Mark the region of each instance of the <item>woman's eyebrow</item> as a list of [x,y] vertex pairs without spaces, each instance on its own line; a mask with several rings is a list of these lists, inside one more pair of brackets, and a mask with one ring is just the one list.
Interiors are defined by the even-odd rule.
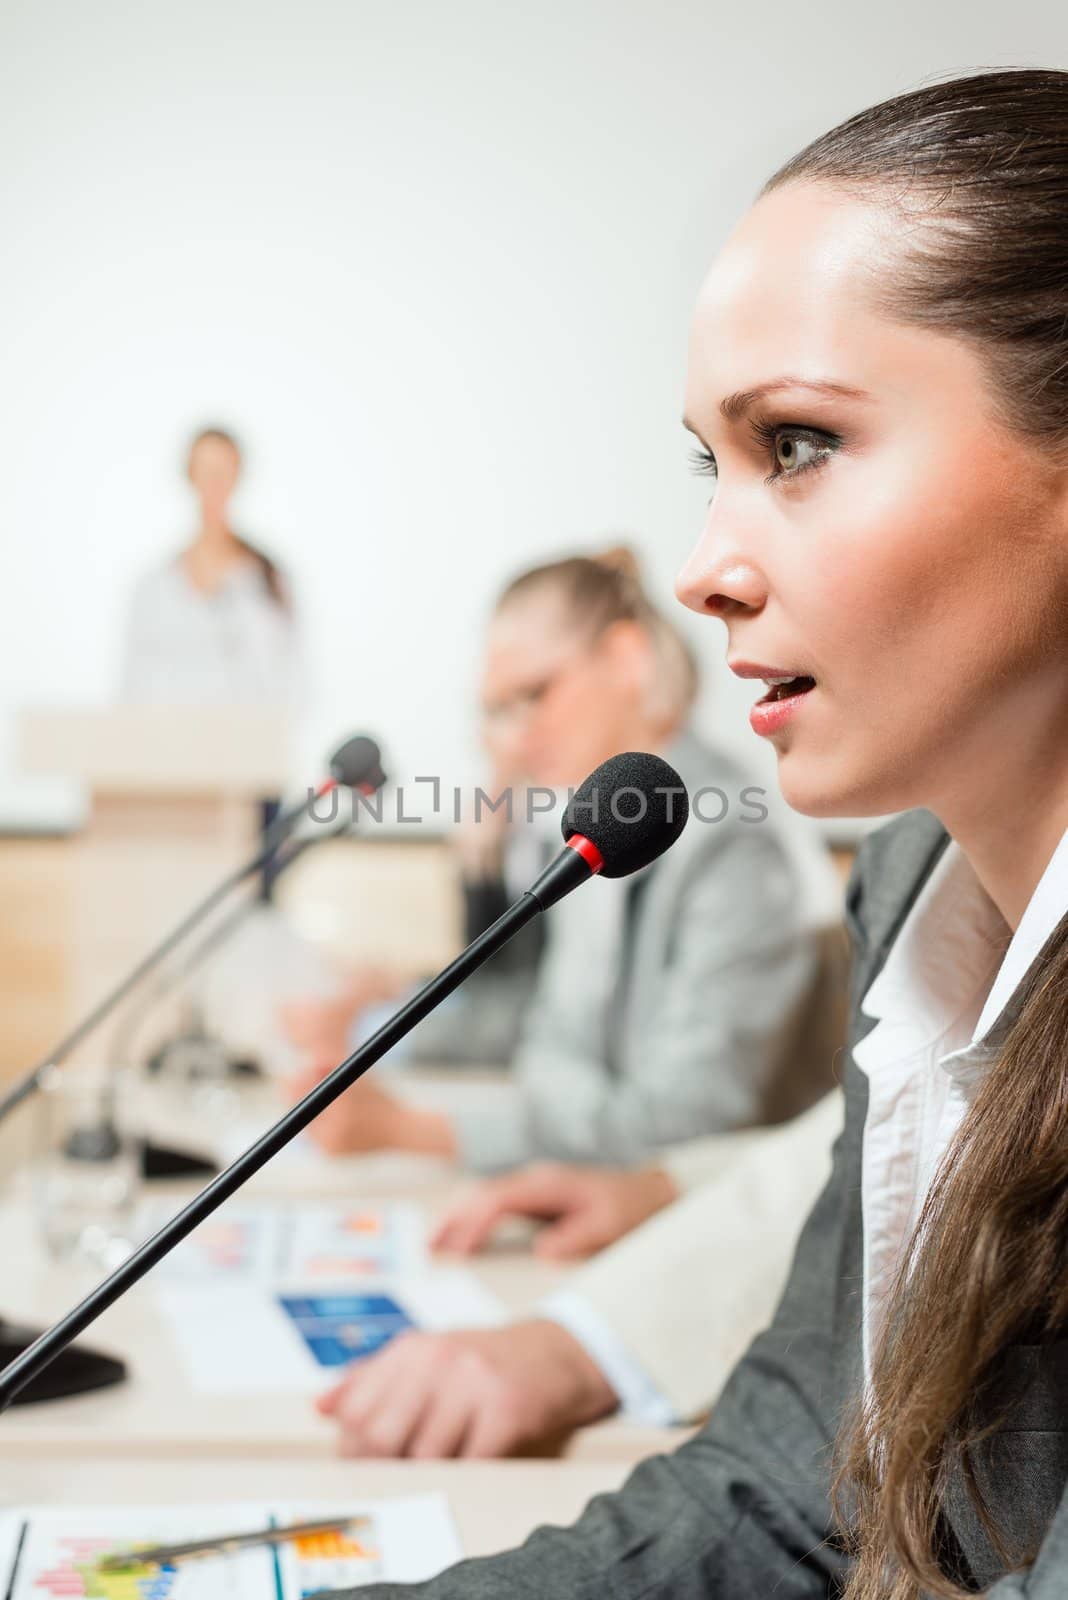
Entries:
[[[766,382],[749,389],[737,391],[723,398],[719,404],[719,411],[726,420],[733,421],[745,414],[751,407],[766,395],[789,389],[807,390],[813,393],[865,401],[873,398],[869,393],[858,388],[828,380],[803,379],[799,377],[786,375]],[[695,434],[699,432],[685,416],[682,425]]]

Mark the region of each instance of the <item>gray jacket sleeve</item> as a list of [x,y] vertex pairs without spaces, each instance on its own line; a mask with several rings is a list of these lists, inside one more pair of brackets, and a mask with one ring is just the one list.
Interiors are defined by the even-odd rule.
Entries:
[[[789,1280],[770,1329],[758,1336],[732,1375],[708,1423],[676,1453],[641,1462],[618,1493],[596,1496],[572,1528],[539,1528],[516,1551],[461,1563],[430,1582],[416,1586],[380,1585],[359,1592],[383,1600],[416,1593],[428,1600],[539,1600],[556,1595],[581,1600],[767,1600],[831,1600],[848,1569],[848,1560],[832,1537],[829,1492],[833,1439],[845,1397],[852,1392],[859,1355],[857,1295],[853,1262],[859,1216],[858,1163],[865,1094],[852,1074],[845,1130],[835,1145],[832,1174],[802,1232]],[[854,1016],[867,980],[855,871],[847,904],[856,946],[851,1012]],[[1055,1591],[1006,1591],[1004,1600],[1047,1600]]]
[[1010,1574],[996,1582],[984,1592],[988,1600],[1062,1600],[1068,1588],[1068,1493],[1061,1500],[1032,1566],[1021,1572]]
[[804,1231],[790,1282],[772,1328],[758,1338],[734,1373],[705,1429],[674,1454],[654,1457],[639,1465],[619,1492],[596,1497],[571,1529],[538,1528],[519,1550],[462,1563],[436,1579],[416,1587],[389,1585],[358,1591],[379,1599],[416,1593],[430,1600],[545,1600],[546,1595],[584,1600],[759,1600],[829,1600],[846,1560],[827,1540],[830,1431],[827,1389],[845,1177],[838,1142],[833,1175]]
[[766,1121],[765,1099],[820,965],[820,937],[802,927],[795,873],[779,840],[767,830],[754,826],[732,830],[703,829],[672,904],[648,909],[647,916],[670,917],[669,954],[652,997],[646,980],[640,1014],[629,1013],[630,1040],[624,1070],[613,1076],[603,1056],[600,1019],[591,1016],[579,973],[549,962],[528,1009],[523,1038],[514,1062],[515,1095],[459,1117],[456,1129],[463,1162],[476,1170],[495,1170],[542,1158],[629,1165],[642,1160],[661,1147],[715,1132],[724,1132]]

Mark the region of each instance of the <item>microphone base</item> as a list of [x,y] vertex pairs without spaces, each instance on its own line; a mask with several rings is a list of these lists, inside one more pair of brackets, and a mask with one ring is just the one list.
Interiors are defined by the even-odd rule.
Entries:
[[[11,1401],[13,1407],[72,1397],[115,1385],[125,1380],[128,1374],[125,1364],[118,1359],[81,1345],[70,1345],[40,1374],[29,1382]],[[42,1331],[0,1320],[0,1369],[4,1368],[34,1342]]]
[[209,1177],[217,1175],[219,1168],[213,1161],[198,1155],[145,1141],[141,1148],[141,1176],[147,1181],[162,1179]]

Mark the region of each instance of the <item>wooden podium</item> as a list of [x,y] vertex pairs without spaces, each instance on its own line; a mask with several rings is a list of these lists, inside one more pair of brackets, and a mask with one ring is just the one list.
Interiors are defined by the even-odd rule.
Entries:
[[[32,709],[20,715],[18,757],[23,771],[75,779],[89,790],[89,816],[85,829],[64,839],[5,841],[3,882],[15,891],[0,961],[0,989],[7,990],[7,1009],[21,1014],[22,1024],[3,1039],[0,1076],[13,1076],[44,1051],[198,899],[256,848],[263,799],[282,794],[289,775],[289,732],[286,718],[262,707],[157,707],[136,705],[109,709]],[[85,1044],[82,1057],[106,1056],[110,1030],[105,1024],[99,1037]],[[30,871],[26,851],[36,858]]]

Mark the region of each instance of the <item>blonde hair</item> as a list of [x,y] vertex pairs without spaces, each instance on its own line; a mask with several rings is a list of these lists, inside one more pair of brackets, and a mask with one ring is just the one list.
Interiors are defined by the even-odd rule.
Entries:
[[639,559],[631,546],[619,544],[594,553],[568,556],[527,569],[511,580],[498,597],[495,611],[543,590],[559,594],[570,618],[595,642],[607,629],[620,622],[636,622],[649,634],[652,664],[644,711],[657,727],[668,732],[689,715],[699,691],[699,666],[688,642],[676,626],[655,607],[644,586]]

